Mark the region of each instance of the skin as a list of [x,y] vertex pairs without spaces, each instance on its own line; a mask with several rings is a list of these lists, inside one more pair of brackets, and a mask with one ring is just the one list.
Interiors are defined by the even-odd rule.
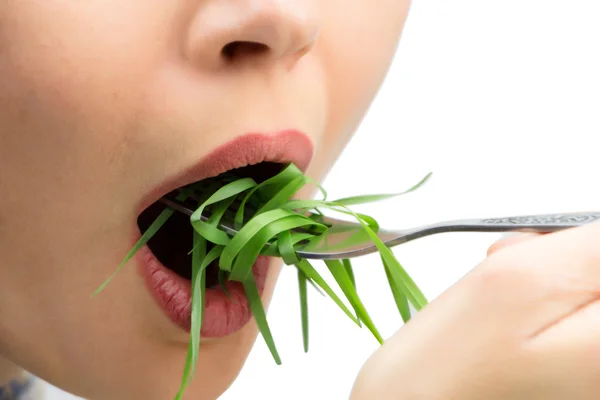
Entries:
[[[125,269],[100,296],[90,300],[90,294],[109,276],[129,249],[139,202],[153,187],[187,169],[214,148],[248,131],[270,132],[291,128],[306,131],[316,150],[308,175],[321,180],[347,143],[378,90],[393,55],[408,9],[408,1],[274,0],[198,1],[164,0],[3,0],[0,4],[0,269],[0,380],[16,379],[24,368],[66,390],[93,400],[170,399],[178,388],[189,336],[174,326],[155,305],[134,268]],[[600,264],[599,223],[551,235],[511,239],[493,246],[487,259],[406,325],[367,361],[356,382],[351,400],[379,399],[444,400],[597,399],[600,388],[598,356]],[[230,337],[205,342],[200,351],[200,366],[186,397],[203,400],[216,399],[236,378],[256,338],[256,326],[252,323]],[[240,51],[229,64],[219,58],[223,47],[234,40],[260,42],[267,51]],[[279,270],[273,267],[263,301],[268,304]]]
[[[0,366],[9,376],[15,364],[66,390],[90,399],[170,399],[179,387],[189,336],[171,323],[155,305],[135,268],[126,268],[101,294],[90,301],[90,295],[114,270],[131,246],[139,204],[152,188],[188,169],[213,149],[249,131],[273,132],[292,128],[304,131],[313,142],[315,153],[307,174],[318,180],[323,178],[350,138],[378,90],[391,61],[409,8],[409,0],[348,1],[336,0],[240,0],[232,1],[134,0],[3,0],[0,4],[0,264]],[[187,398],[214,400],[235,380],[256,338],[257,330],[252,322],[241,331],[226,338],[208,341],[201,347],[197,374],[187,393]],[[241,48],[229,62],[222,61],[221,50],[234,40],[260,42],[264,51]],[[263,300],[268,304],[280,268],[272,268]]]

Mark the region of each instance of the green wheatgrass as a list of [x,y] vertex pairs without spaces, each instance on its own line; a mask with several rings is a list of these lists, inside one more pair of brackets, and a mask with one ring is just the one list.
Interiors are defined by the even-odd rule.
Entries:
[[[347,307],[307,259],[298,258],[297,249],[320,240],[327,231],[333,229],[321,222],[322,208],[352,216],[363,227],[363,231],[377,247],[395,303],[404,322],[411,318],[409,303],[418,311],[427,304],[427,299],[390,250],[377,236],[378,224],[372,217],[353,212],[349,206],[384,200],[416,190],[428,180],[431,174],[407,191],[394,194],[354,196],[327,202],[327,192],[319,185],[306,176],[293,164],[289,164],[278,174],[259,184],[250,178],[239,178],[232,172],[181,189],[177,199],[182,201],[197,193],[201,200],[190,220],[193,230],[192,267],[192,304],[190,338],[181,385],[175,399],[180,400],[195,371],[198,359],[203,318],[206,268],[218,259],[220,285],[225,288],[224,281],[241,281],[260,332],[277,364],[281,362],[251,270],[258,256],[263,255],[282,258],[286,265],[293,265],[297,267],[304,351],[308,351],[308,318],[307,283],[328,295],[350,319],[360,326],[364,324],[381,344],[383,340],[358,295],[350,260],[325,260],[325,264],[354,312]],[[149,241],[175,211],[167,207],[144,233],[111,276],[92,295],[99,293],[127,263],[135,253]],[[300,189],[310,183],[317,185],[323,195],[323,200],[290,200]],[[234,222],[239,232],[233,236],[219,229],[220,220],[226,216]],[[204,222],[201,218],[202,214],[210,215]],[[213,243],[211,250],[207,252],[208,243]],[[306,211],[312,211],[311,217],[306,216]]]

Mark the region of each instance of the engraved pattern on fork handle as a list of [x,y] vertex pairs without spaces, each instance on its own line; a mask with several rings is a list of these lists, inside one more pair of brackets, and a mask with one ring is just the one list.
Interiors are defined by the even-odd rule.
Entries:
[[600,221],[600,213],[591,213],[584,212],[580,213],[556,214],[523,216],[499,218],[482,219],[482,223],[487,224],[506,224],[526,226],[535,226],[540,225],[545,226],[549,225],[558,226],[578,226],[581,224],[590,223],[596,221]]
[[[595,222],[600,222],[600,212],[576,212],[572,213],[562,213],[494,218],[448,221],[431,225],[411,235],[410,240],[434,234],[452,232],[521,232],[550,233]],[[401,243],[402,241],[392,239],[391,243]]]
[[[385,238],[384,244],[392,247],[421,238],[442,233],[461,232],[523,232],[550,233],[595,222],[600,222],[600,212],[577,212],[573,213],[557,213],[553,214],[506,217],[447,221],[404,231],[398,236]],[[365,249],[353,252],[356,256],[368,254],[374,251],[374,246],[369,246],[369,250]]]

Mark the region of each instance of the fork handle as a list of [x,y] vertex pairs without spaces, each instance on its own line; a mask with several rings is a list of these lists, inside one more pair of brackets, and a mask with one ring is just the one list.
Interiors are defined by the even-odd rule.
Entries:
[[[493,218],[460,220],[441,222],[402,231],[379,231],[378,235],[387,247],[393,247],[417,239],[436,234],[452,232],[505,232],[510,231],[525,232],[548,233],[575,227],[594,222],[600,222],[600,211],[590,212],[560,213]],[[336,259],[356,257],[376,252],[378,248],[374,245],[361,245],[341,251],[334,251],[330,252],[326,249],[315,252],[311,251],[299,251],[298,255],[303,258],[320,259]]]
[[573,213],[564,213],[533,215],[493,218],[452,221],[435,225],[431,227],[437,233],[455,231],[488,232],[498,232],[515,231],[526,232],[549,233],[569,228],[577,227],[586,224],[600,221],[600,212],[577,212]]

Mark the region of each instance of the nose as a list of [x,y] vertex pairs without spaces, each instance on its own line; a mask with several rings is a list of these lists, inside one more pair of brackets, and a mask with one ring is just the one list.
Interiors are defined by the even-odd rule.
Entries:
[[315,0],[214,0],[200,2],[191,22],[187,34],[184,50],[185,56],[195,64],[213,67],[270,62],[281,62],[290,65],[294,64],[313,47],[321,27],[320,14]]

